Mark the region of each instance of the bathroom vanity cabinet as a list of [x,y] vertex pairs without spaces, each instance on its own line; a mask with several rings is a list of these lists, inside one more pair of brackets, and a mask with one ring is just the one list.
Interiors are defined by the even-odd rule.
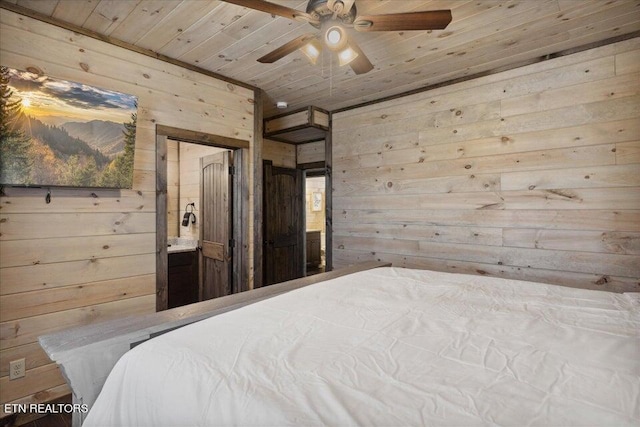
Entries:
[[192,251],[177,252],[168,254],[168,308],[173,308],[184,305],[194,303],[198,301],[198,253],[195,247]]

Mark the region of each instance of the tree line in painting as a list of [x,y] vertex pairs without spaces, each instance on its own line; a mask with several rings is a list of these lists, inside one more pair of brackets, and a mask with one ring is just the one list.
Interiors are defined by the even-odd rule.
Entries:
[[132,113],[129,122],[124,123],[124,150],[113,157],[109,157],[79,138],[71,136],[65,128],[46,124],[34,117],[30,117],[23,111],[21,99],[16,97],[9,86],[10,78],[8,67],[0,67],[0,183],[5,184],[34,185],[54,185],[84,187],[132,188],[132,182],[137,113]]

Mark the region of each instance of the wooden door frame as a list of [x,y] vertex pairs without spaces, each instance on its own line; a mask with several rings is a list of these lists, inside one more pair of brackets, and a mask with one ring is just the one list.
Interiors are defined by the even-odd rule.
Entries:
[[332,167],[332,135],[331,131],[332,121],[332,117],[329,113],[329,130],[325,132],[325,157],[324,161],[308,163],[298,163],[296,167],[305,171],[310,170],[323,169],[323,174],[325,177],[325,271],[330,271],[333,269],[332,258],[332,246],[333,242],[332,233],[333,227],[332,204],[332,189],[333,191],[332,178],[333,174]]
[[331,271],[333,267],[333,203],[332,199],[333,183],[332,143],[332,113],[329,113],[329,129],[325,134],[325,271]]
[[233,281],[232,286],[234,290],[241,291],[248,290],[249,266],[248,224],[249,212],[249,187],[248,182],[250,141],[160,125],[156,125],[156,311],[167,310],[168,284],[167,216],[167,139],[234,150],[234,165],[237,178],[233,182],[233,220],[234,226],[232,232],[234,240],[232,273]]
[[[310,177],[325,177],[325,204],[327,203],[327,199],[331,196],[331,189],[328,185],[330,182],[330,176],[327,174],[326,161],[318,161],[320,162],[304,163],[298,164],[297,168],[303,170],[303,195],[302,193],[303,202],[306,206],[306,180]],[[327,210],[325,207],[325,243],[325,271],[329,271],[333,268],[329,263],[327,254],[328,252],[328,246],[327,242],[331,241],[328,230],[328,224],[332,223],[331,216],[327,217],[327,215],[331,215],[331,209]],[[307,223],[306,212],[306,207],[305,205],[304,214],[304,222],[305,232],[303,246],[305,250],[305,256],[304,273],[306,278],[307,273],[306,264],[306,227]]]

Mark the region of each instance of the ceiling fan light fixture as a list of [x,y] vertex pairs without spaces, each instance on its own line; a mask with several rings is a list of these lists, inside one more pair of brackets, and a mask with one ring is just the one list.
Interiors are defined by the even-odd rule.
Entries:
[[321,45],[317,39],[313,39],[308,43],[303,46],[299,49],[307,58],[311,64],[316,65],[321,49]]
[[359,56],[359,54],[353,49],[349,46],[347,46],[347,47],[338,53],[339,65],[341,66],[349,64],[351,62]]
[[337,51],[341,51],[346,47],[347,43],[347,36],[343,28],[339,26],[333,26],[328,28],[325,34],[325,41],[330,50]]

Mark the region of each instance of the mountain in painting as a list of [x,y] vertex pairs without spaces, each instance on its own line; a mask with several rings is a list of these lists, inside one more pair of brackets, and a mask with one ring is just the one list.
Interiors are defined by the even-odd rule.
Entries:
[[121,152],[124,148],[124,125],[121,123],[117,123],[109,121],[95,120],[87,122],[68,122],[61,125],[72,137],[77,138],[89,144],[92,148],[97,149],[107,156],[112,157]]
[[111,160],[101,150],[97,149],[81,139],[71,135],[67,130],[61,127],[45,124],[36,118],[21,114],[18,118],[18,125],[28,137],[38,140],[40,143],[50,147],[55,157],[67,160],[70,156],[77,155],[75,156],[93,157],[97,165],[101,167],[107,164]]

